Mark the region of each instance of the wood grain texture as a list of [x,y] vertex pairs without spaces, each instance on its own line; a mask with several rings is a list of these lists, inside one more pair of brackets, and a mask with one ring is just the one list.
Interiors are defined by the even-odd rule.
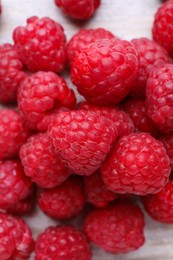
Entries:
[[[3,9],[3,13],[0,19],[0,43],[12,42],[12,31],[16,26],[24,24],[27,17],[34,15],[43,16],[49,16],[62,24],[68,39],[80,28],[94,28],[103,27],[111,31],[118,36],[129,40],[136,37],[151,37],[151,29],[154,15],[160,3],[159,0],[102,0],[102,5],[93,18],[89,21],[80,25],[77,23],[73,23],[68,19],[62,15],[60,11],[55,6],[53,0],[2,0]],[[94,253],[93,260],[173,260],[173,225],[164,225],[151,220],[146,215],[146,230],[145,228],[146,241],[145,245],[138,251],[124,255],[116,255],[108,254],[97,248],[93,248]],[[25,218],[32,229],[35,237],[47,227],[51,225],[56,225],[57,221],[52,220],[46,216],[37,209],[32,215]],[[72,223],[76,225],[81,221],[79,217]],[[69,79],[68,75],[65,76],[70,80]]]

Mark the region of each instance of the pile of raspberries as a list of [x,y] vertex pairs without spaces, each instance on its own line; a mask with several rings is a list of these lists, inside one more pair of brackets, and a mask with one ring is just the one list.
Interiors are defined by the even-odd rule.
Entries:
[[[48,17],[39,18],[35,16],[28,18],[26,25],[17,27],[13,32],[13,44],[7,43],[0,45],[0,101],[2,105],[0,111],[0,260],[28,259],[33,251],[35,260],[92,260],[91,245],[95,244],[104,250],[113,254],[130,252],[139,248],[145,243],[143,208],[155,220],[166,223],[173,223],[173,179],[171,173],[173,166],[173,50],[173,0],[168,0],[156,12],[152,30],[153,39],[141,38],[125,41],[104,28],[92,29],[81,29],[67,42],[63,27],[59,23]],[[55,0],[56,4],[65,14],[73,19],[89,19],[100,5],[100,0]],[[34,240],[30,229],[21,216],[32,213],[36,205],[47,215],[55,220],[61,221],[61,225],[48,227]],[[65,69],[70,71],[71,81],[75,87],[70,87],[61,74]],[[77,228],[68,223],[77,216],[81,221]],[[78,92],[83,97],[83,101],[75,96]]]

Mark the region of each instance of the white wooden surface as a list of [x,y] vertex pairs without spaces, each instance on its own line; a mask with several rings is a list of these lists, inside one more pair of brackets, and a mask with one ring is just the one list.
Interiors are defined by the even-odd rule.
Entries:
[[[151,28],[154,14],[160,4],[159,0],[102,0],[102,4],[96,15],[89,21],[81,25],[77,23],[75,24],[63,16],[54,4],[54,0],[2,0],[3,9],[3,13],[0,19],[0,43],[12,42],[12,31],[16,26],[24,24],[27,17],[34,15],[43,16],[48,16],[55,19],[63,25],[68,39],[81,27],[90,28],[104,27],[120,37],[127,39],[131,39],[135,37],[143,37],[141,36],[151,37]],[[146,241],[145,245],[138,251],[124,255],[116,255],[108,254],[97,248],[94,248],[94,253],[93,260],[169,260],[173,259],[173,225],[164,225],[151,220],[150,218],[146,216],[146,230],[145,228]],[[32,229],[35,237],[48,226],[57,224],[57,222],[45,216],[37,210],[33,215],[25,218]],[[75,219],[75,223],[79,222]]]

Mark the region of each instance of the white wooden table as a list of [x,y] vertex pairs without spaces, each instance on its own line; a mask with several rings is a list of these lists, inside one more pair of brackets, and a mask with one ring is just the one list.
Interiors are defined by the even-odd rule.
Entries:
[[[3,9],[3,13],[0,19],[0,43],[12,42],[12,31],[16,26],[24,24],[27,17],[34,15],[43,16],[48,16],[54,19],[63,25],[68,39],[81,27],[90,28],[94,28],[103,27],[111,31],[118,36],[129,40],[136,37],[151,37],[151,28],[153,20],[153,16],[157,9],[160,3],[159,0],[102,0],[102,4],[93,19],[81,25],[74,24],[64,17],[61,13],[55,6],[53,0],[2,0]],[[113,255],[105,253],[97,248],[94,248],[94,253],[93,260],[169,260],[173,260],[173,225],[164,225],[151,220],[150,218],[146,216],[146,227],[145,231],[146,239],[146,243],[142,248],[135,252],[124,255]],[[33,215],[25,218],[27,222],[33,230],[34,238],[47,227],[51,225],[56,225],[57,222],[47,217],[42,213],[37,210]]]

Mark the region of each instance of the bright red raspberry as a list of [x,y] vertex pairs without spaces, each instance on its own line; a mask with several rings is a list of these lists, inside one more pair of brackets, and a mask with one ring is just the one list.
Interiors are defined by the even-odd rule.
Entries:
[[90,246],[84,234],[80,231],[71,226],[59,226],[57,227],[51,227],[47,228],[44,232],[39,235],[36,242],[35,253],[35,260],[55,259],[62,260],[91,260],[92,253],[91,252]]
[[173,65],[169,64],[168,64],[154,70],[152,72],[147,83],[146,95],[147,109],[148,114],[159,130],[163,132],[173,132],[173,97],[172,99],[173,91],[172,85],[173,71]]
[[88,19],[94,14],[96,10],[100,5],[101,0],[55,0],[55,4],[61,9],[64,14],[72,18],[77,19]]
[[156,220],[162,222],[169,223],[173,223],[173,195],[172,197],[173,191],[173,183],[171,180],[159,193],[152,195],[148,195],[144,197],[143,198],[143,202],[145,209],[150,216]]
[[21,164],[19,160],[9,160],[5,161],[0,161],[0,208],[3,209],[7,209],[14,204],[19,202],[22,199],[26,198],[30,193],[32,189],[32,184],[30,180],[25,175]]
[[117,131],[110,120],[106,117],[100,116],[96,113],[92,111],[79,110],[75,111],[63,112],[59,114],[59,115],[49,128],[49,132],[51,140],[55,149],[57,153],[61,155],[62,159],[66,162],[68,166],[75,174],[84,175],[90,175],[96,171],[100,166],[104,160],[117,136]]
[[4,45],[0,45],[0,102],[3,103],[15,102],[17,98],[17,93],[18,87],[27,74],[26,73],[22,71],[23,67],[22,63],[19,58],[19,55],[16,50],[14,46],[10,44],[2,44]]
[[31,231],[24,221],[22,219],[15,217],[11,217],[13,216],[1,213],[0,214],[0,223],[1,227],[0,228],[1,232],[0,233],[0,259],[3,260],[11,259],[12,260],[16,260],[29,259],[29,257],[34,248],[34,240],[32,239],[32,235]]
[[168,63],[172,63],[172,62],[165,49],[158,44],[157,42],[150,40],[146,38],[141,38],[137,39],[133,39],[132,42],[139,54],[139,69],[138,73],[137,78],[130,91],[130,93],[134,96],[141,97],[145,97],[145,96],[147,81],[152,70],[161,66]]
[[163,144],[166,150],[167,154],[169,157],[171,165],[171,169],[173,170],[173,135],[163,135],[159,137],[159,139]]
[[170,162],[165,149],[162,143],[146,133],[133,133],[119,139],[115,145],[110,155],[104,163],[101,169],[103,181],[104,181],[108,189],[118,193],[125,193],[141,195],[145,195],[151,193],[156,193],[160,191],[167,182],[170,172]]
[[12,109],[0,109],[0,160],[9,159],[17,157],[21,146],[26,140],[28,137],[30,133],[28,129],[25,125],[21,117],[18,112]]
[[77,88],[80,94],[84,96],[87,100],[97,104],[104,105],[108,105],[115,104],[119,102],[127,95],[135,80],[137,75],[138,69],[138,56],[137,52],[134,47],[130,42],[122,40],[111,40],[106,39],[94,43],[88,47],[82,50],[76,57],[73,63],[71,74],[72,81]]
[[75,216],[79,214],[83,209],[86,201],[84,192],[83,187],[83,183],[77,176],[73,176],[64,182],[61,186],[51,189],[45,189],[41,190],[39,194],[38,201],[39,206],[44,213],[53,218],[58,219],[62,219],[62,220],[70,218]]
[[20,26],[15,29],[13,33],[13,39],[22,61],[27,67],[30,71],[47,71],[60,72],[64,69],[66,61],[66,38],[64,34],[64,30],[62,26],[53,20],[47,17],[39,18],[34,16],[27,19],[27,26]]
[[75,58],[80,52],[83,49],[89,46],[93,43],[104,39],[119,39],[115,36],[109,31],[102,28],[97,28],[99,29],[82,29],[77,32],[70,40],[67,45],[67,56],[69,67],[71,67],[73,62]]
[[65,166],[61,159],[55,152],[53,147],[50,142],[49,137],[47,133],[38,133],[28,139],[26,143],[21,147],[20,152],[20,158],[23,165],[25,174],[31,178],[32,182],[34,182],[38,185],[43,188],[52,188],[56,186],[60,185],[70,176],[70,172]]
[[69,89],[65,80],[52,72],[37,72],[24,80],[21,85],[19,89],[18,98],[18,105],[19,109],[27,124],[31,129],[38,129],[42,131],[47,130],[48,125],[55,113],[56,117],[60,108],[61,111],[61,107],[73,108],[76,104],[76,99],[73,90]]
[[84,226],[84,230],[89,240],[90,240],[102,248],[106,251],[114,253],[124,253],[132,251],[137,249],[143,245],[145,240],[144,235],[144,219],[143,214],[139,207],[135,205],[122,202],[118,203],[119,204],[109,206],[103,209],[97,209],[87,215]]

